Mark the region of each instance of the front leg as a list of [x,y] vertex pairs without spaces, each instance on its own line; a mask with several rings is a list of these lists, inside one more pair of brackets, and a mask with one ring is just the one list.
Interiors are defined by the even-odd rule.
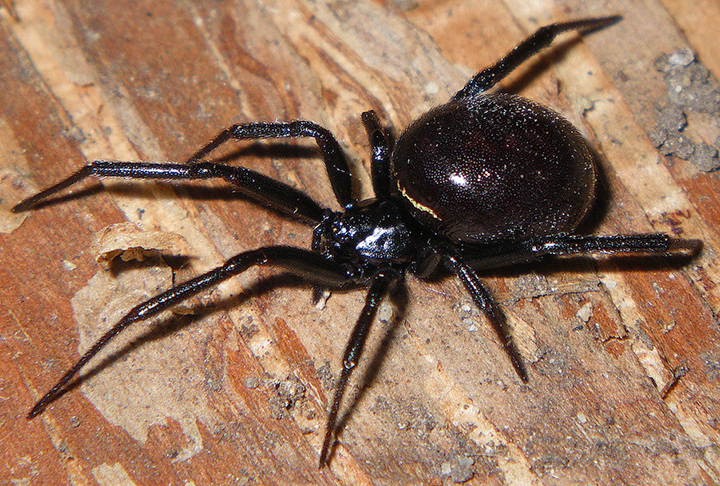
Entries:
[[329,179],[338,202],[343,208],[352,201],[351,175],[347,161],[339,144],[332,134],[325,128],[312,122],[299,120],[290,122],[256,123],[238,124],[221,131],[213,140],[190,157],[187,162],[191,164],[197,163],[230,139],[243,140],[274,139],[281,138],[298,138],[311,137],[315,139],[322,153]]
[[67,383],[96,355],[113,339],[134,323],[147,319],[175,306],[181,302],[230,278],[239,275],[251,267],[262,265],[270,265],[279,267],[307,280],[328,286],[337,287],[355,283],[342,266],[311,251],[285,246],[271,246],[241,253],[230,259],[221,266],[170,289],[140,304],[131,310],[96,342],[58,381],[33,407],[26,417],[31,419],[42,413],[46,406],[64,393]]
[[103,161],[94,161],[66,179],[24,200],[11,209],[16,213],[29,210],[46,201],[52,196],[90,176],[154,180],[202,180],[214,178],[224,179],[239,189],[243,194],[269,206],[314,225],[322,220],[325,209],[304,193],[285,184],[246,168],[229,166],[207,162],[192,164]]

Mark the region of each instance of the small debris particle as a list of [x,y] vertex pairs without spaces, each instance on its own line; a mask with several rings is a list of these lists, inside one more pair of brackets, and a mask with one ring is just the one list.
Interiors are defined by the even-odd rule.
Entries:
[[440,88],[438,84],[433,82],[430,82],[425,85],[425,90],[426,94],[431,95],[435,95],[439,93],[440,92]]
[[286,417],[288,412],[293,411],[301,402],[305,400],[306,388],[299,379],[293,376],[289,376],[284,380],[274,380],[269,382],[270,387],[274,388],[275,395],[269,399],[269,403],[271,407],[271,414],[274,418],[279,420]]
[[464,455],[453,458],[449,463],[444,463],[441,467],[441,472],[445,475],[449,476],[454,483],[463,483],[468,481],[473,478],[474,472],[472,466],[474,465],[474,461],[471,457]]
[[251,389],[255,389],[260,385],[260,381],[257,377],[251,376],[252,377],[248,377],[244,380],[244,384],[246,388]]
[[322,383],[323,387],[327,390],[334,389],[336,385],[336,381],[333,375],[331,367],[330,362],[326,360],[324,364],[320,367],[316,369],[315,377]]
[[393,309],[391,305],[384,304],[380,306],[377,314],[378,320],[385,323],[391,321],[393,314]]
[[710,144],[702,143],[695,147],[695,149],[690,160],[698,169],[704,172],[711,172],[720,169],[720,159],[718,156],[718,149]]
[[330,289],[319,289],[317,293],[314,296],[315,300],[315,306],[317,310],[323,310],[326,306],[328,300],[331,294]]
[[580,318],[583,322],[587,323],[593,315],[593,310],[591,302],[587,302],[580,308],[576,314],[578,318]]
[[68,271],[71,271],[76,269],[78,267],[74,263],[66,259],[62,261],[63,268]]
[[687,66],[695,60],[695,56],[690,48],[686,48],[669,55],[667,59],[669,64],[675,66]]
[[160,255],[187,255],[191,253],[189,245],[183,236],[174,233],[157,231],[142,231],[132,223],[121,223],[111,225],[94,234],[90,250],[98,263],[108,270],[112,262],[115,258],[119,257],[124,261],[138,260],[143,261],[148,258],[154,258]]
[[[662,73],[667,84],[667,95],[658,105],[657,125],[647,133],[652,143],[663,155],[677,157],[683,160],[689,160],[699,171],[708,172],[720,169],[720,160],[717,147],[702,141],[693,140],[693,136],[685,133],[688,123],[687,113],[691,112],[708,114],[716,116],[720,115],[720,83],[712,76],[707,68],[697,60],[690,49],[684,49],[674,53],[661,55],[654,61],[655,68]],[[714,143],[720,147],[720,136]]]

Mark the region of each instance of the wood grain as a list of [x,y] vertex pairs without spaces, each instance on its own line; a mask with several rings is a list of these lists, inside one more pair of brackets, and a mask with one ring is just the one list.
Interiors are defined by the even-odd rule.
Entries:
[[[304,2],[291,0],[198,2],[19,0],[0,6],[0,172],[3,234],[0,238],[0,425],[0,480],[17,484],[447,484],[657,484],[716,484],[720,476],[720,401],[719,264],[720,182],[716,173],[701,172],[689,161],[659,154],[648,135],[658,124],[658,106],[667,100],[667,85],[654,60],[689,47],[717,79],[717,10],[710,1],[702,16],[689,1],[413,1]],[[97,159],[181,161],[225,127],[240,121],[310,119],[332,130],[350,157],[361,197],[370,197],[368,146],[359,114],[373,108],[396,135],[416,117],[445,100],[477,70],[492,63],[538,26],[558,20],[622,13],[623,22],[582,38],[570,33],[503,82],[503,87],[559,110],[586,134],[604,171],[604,198],[589,230],[599,233],[666,232],[704,240],[703,255],[686,265],[661,259],[575,259],[491,273],[484,278],[508,315],[530,371],[530,383],[522,386],[490,328],[454,279],[413,280],[383,308],[362,367],[353,379],[344,429],[329,468],[317,469],[327,404],[346,338],[363,304],[363,292],[333,293],[322,310],[312,306],[310,288],[270,270],[253,271],[189,302],[192,316],[163,316],[120,340],[88,370],[89,375],[31,422],[23,416],[97,334],[132,305],[163,288],[207,270],[241,250],[278,243],[308,247],[312,230],[243,200],[216,183],[183,185],[88,182],[81,193],[17,219],[7,209],[25,196]],[[145,230],[183,235],[190,253],[164,263],[130,261],[104,271],[90,252],[93,236],[121,221]],[[321,163],[313,153],[240,144],[230,162],[250,167],[302,189],[332,209],[337,209]],[[684,135],[698,142],[717,143],[717,111],[689,113]],[[312,149],[312,142],[287,143]]]

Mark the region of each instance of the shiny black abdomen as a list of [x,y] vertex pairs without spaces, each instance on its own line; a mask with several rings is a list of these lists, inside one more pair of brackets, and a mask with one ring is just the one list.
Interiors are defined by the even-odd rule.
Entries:
[[399,195],[408,209],[425,225],[457,241],[482,243],[502,239],[515,239],[568,232],[578,226],[593,204],[596,184],[596,168],[584,138],[569,122],[553,111],[519,97],[502,94],[480,95],[439,106],[412,123],[399,139],[394,152],[392,169]]

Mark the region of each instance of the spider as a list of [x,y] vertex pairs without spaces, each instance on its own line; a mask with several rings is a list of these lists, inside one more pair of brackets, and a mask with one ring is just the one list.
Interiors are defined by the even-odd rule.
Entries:
[[[313,226],[311,250],[285,246],[268,246],[240,253],[215,269],[176,286],[136,306],[100,338],[29,411],[28,419],[38,415],[63,392],[66,385],[107,343],[136,321],[144,320],[256,265],[271,265],[285,269],[321,288],[368,287],[365,304],[346,344],[336,390],[329,409],[319,461],[320,468],[327,464],[336,430],[338,413],[347,383],[360,358],[378,306],[393,284],[402,282],[407,272],[423,279],[443,269],[455,275],[493,325],[521,381],[528,382],[528,374],[504,316],[478,277],[477,271],[539,260],[547,256],[630,253],[651,255],[696,254],[700,241],[678,239],[662,234],[591,236],[574,233],[593,205],[598,177],[596,164],[584,138],[568,121],[549,109],[520,97],[486,92],[528,58],[549,45],[559,33],[572,30],[587,32],[618,22],[618,15],[556,23],[540,28],[492,66],[478,73],[448,101],[413,121],[393,146],[374,111],[364,112],[361,117],[370,142],[372,186],[376,197],[358,201],[352,195],[350,169],[339,144],[327,129],[308,121],[236,124],[224,130],[184,163],[94,161],[64,180],[15,205],[13,212],[30,211],[56,194],[90,176],[171,180],[224,179],[246,196]],[[211,152],[229,140],[275,139],[313,137],[319,146],[334,194],[343,211],[330,211],[299,190],[248,169],[205,161]]]

